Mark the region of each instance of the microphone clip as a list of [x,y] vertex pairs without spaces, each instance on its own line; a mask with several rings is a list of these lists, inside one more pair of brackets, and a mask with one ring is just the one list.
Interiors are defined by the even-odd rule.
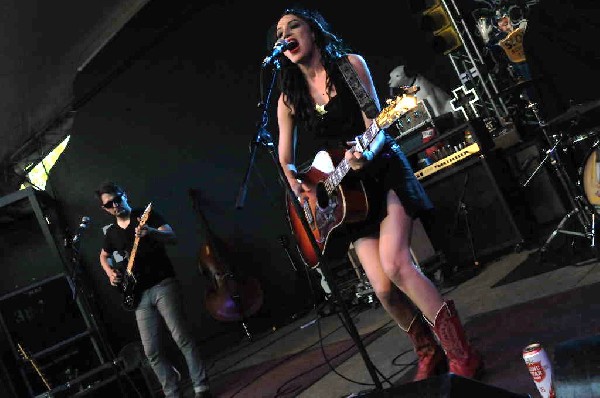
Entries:
[[84,216],[81,221],[78,227],[76,232],[71,239],[71,242],[74,244],[79,242],[81,238],[83,232],[88,228],[90,221],[90,217]]
[[263,59],[262,66],[264,68],[268,66],[272,63],[279,67],[278,61],[278,57],[284,53],[285,51],[292,50],[298,47],[298,42],[294,40],[293,41],[289,41],[282,39],[276,42],[270,54]]

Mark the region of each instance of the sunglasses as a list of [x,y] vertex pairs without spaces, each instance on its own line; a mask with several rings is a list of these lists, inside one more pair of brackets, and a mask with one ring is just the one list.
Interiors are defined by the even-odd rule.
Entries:
[[120,204],[122,201],[123,193],[119,193],[111,200],[103,204],[102,203],[102,207],[107,208],[105,209],[110,209],[114,207],[114,204]]

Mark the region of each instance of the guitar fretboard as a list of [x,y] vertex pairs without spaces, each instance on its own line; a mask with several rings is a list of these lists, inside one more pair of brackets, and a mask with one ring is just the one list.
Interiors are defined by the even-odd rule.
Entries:
[[136,235],[134,242],[129,258],[127,268],[127,272],[131,275],[132,271],[134,263],[134,258],[135,258],[139,242],[140,237]]
[[[132,249],[130,253],[127,267],[126,272],[130,275],[132,275],[133,265],[134,267],[134,261],[137,251],[140,238],[139,236],[135,236],[134,243]],[[142,227],[147,222],[152,205],[152,203],[149,203],[144,211],[142,215],[139,223],[139,227]]]
[[[331,195],[337,188],[337,187],[350,169],[349,162],[344,158],[336,167],[332,173],[324,180],[324,185],[328,194]],[[380,130],[379,126],[377,124],[374,120],[369,127],[360,137],[360,147],[361,145],[364,151],[373,140]],[[356,149],[355,145],[352,149]]]
[[52,388],[50,384],[43,373],[41,371],[37,365],[37,363],[30,356],[21,345],[20,343],[17,343],[18,348],[20,353],[24,360],[25,360],[29,361],[32,366],[46,387],[49,392]]

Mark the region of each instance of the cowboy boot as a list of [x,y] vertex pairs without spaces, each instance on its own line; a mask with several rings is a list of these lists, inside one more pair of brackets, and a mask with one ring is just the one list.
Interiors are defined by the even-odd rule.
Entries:
[[432,327],[448,359],[449,371],[457,375],[469,378],[479,378],[483,371],[483,360],[480,353],[471,346],[467,339],[462,325],[455,308],[453,300],[449,300],[444,302],[442,306],[437,313]]
[[433,376],[445,373],[447,370],[447,363],[442,349],[436,340],[430,328],[426,323],[423,316],[417,313],[414,317],[409,326],[406,330],[400,326],[409,336],[413,344],[415,352],[418,358],[417,369],[416,375],[414,376],[413,381],[423,380]]

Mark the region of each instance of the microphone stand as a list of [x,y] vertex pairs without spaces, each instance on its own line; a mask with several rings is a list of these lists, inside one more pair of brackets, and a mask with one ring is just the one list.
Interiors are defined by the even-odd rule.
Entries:
[[[64,243],[65,248],[69,250],[71,265],[71,274],[69,279],[73,286],[73,295],[72,299],[76,301],[80,289],[83,294],[83,299],[78,303],[84,307],[88,315],[90,325],[95,332],[94,335],[97,336],[102,346],[100,349],[103,351],[102,357],[107,356],[109,360],[114,360],[115,355],[110,345],[107,340],[106,334],[105,323],[100,319],[101,313],[97,306],[97,301],[88,285],[85,284],[86,280],[80,281],[80,276],[82,272],[81,268],[81,253],[80,248],[83,231],[79,228],[77,232],[73,237],[66,237]],[[100,325],[104,325],[101,330]],[[102,358],[103,363],[106,358]]]
[[[307,221],[300,203],[296,200],[290,200],[293,204],[296,212],[301,215],[300,219],[310,241],[314,252],[317,254],[318,262],[325,278],[329,285],[334,298],[339,304],[342,321],[355,344],[375,385],[377,390],[382,390],[382,384],[378,377],[376,369],[370,359],[363,343],[344,302],[327,263],[324,258]],[[251,152],[249,164],[242,184],[239,190],[236,206],[237,210],[243,208],[249,175],[254,162],[257,147],[259,143],[267,149],[276,168],[278,173],[279,182],[290,198],[295,198],[295,194],[289,183],[281,165],[271,136],[265,127],[268,123],[268,105],[280,66],[280,61],[276,59],[273,61],[274,67],[270,84],[266,99],[260,106],[262,106],[262,121],[251,143]]]
[[70,258],[71,264],[71,272],[69,276],[73,284],[73,295],[72,299],[76,300],[80,288],[78,282],[81,271],[80,262],[80,251],[81,231],[78,231],[73,237],[69,237],[65,238],[65,248],[69,249]]
[[474,241],[472,233],[469,215],[468,207],[464,200],[468,182],[469,174],[467,173],[464,181],[461,194],[459,198],[455,217],[453,230],[455,234],[458,227],[458,223],[459,217],[462,214],[464,217],[467,235],[467,237],[471,251],[474,268],[478,270],[479,264],[475,249]]

